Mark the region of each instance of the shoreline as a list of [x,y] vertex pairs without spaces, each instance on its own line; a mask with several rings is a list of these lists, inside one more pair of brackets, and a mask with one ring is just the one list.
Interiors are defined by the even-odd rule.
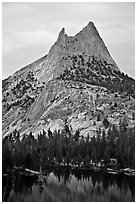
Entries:
[[[57,166],[53,165],[55,166],[49,166],[41,171],[37,171],[30,169],[22,167],[13,167],[13,169],[9,170],[10,173],[11,171],[17,173],[21,175],[28,176],[41,176],[51,172],[55,170],[63,170],[65,169],[67,171],[88,171],[95,172],[106,173],[116,175],[122,174],[128,176],[135,176],[135,170],[130,168],[125,168],[115,169],[104,167],[105,168],[93,167],[95,166],[89,167],[73,167],[69,166],[55,165]],[[8,172],[7,173],[3,173],[2,176],[4,176],[8,175]]]

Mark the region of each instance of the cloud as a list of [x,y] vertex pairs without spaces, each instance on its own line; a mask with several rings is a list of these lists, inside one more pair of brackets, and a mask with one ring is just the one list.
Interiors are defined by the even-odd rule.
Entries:
[[54,34],[50,32],[48,32],[44,30],[36,30],[32,31],[20,32],[16,34],[17,39],[21,41],[24,45],[25,46],[29,45],[30,44],[38,44],[45,43],[51,41],[49,42],[53,42],[54,36]]
[[12,52],[12,48],[9,44],[5,44],[7,43],[5,42],[2,43],[2,47],[3,51],[2,49],[3,55],[10,54]]
[[52,44],[54,41],[54,37],[53,33],[49,32],[47,32],[44,30],[32,30],[34,31],[30,31],[18,32],[13,35],[12,38],[3,36],[3,41],[2,45],[3,51],[3,55],[5,55],[17,52],[17,51],[22,49],[23,48],[30,46],[40,46],[42,44]]
[[22,17],[26,14],[30,12],[32,12],[32,10],[30,6],[30,4],[23,3],[15,2],[17,3],[13,2],[7,2],[9,3],[5,2],[4,2],[2,3],[3,13],[2,11],[3,18],[6,17],[6,18],[10,18],[12,15],[12,18],[16,18],[17,16],[19,17],[23,16]]
[[15,42],[14,38],[12,41],[9,37],[9,40],[8,38],[4,38],[6,39],[3,39],[2,46],[2,52],[3,56],[9,55],[9,54],[17,52],[19,49],[23,47],[23,44],[20,42],[17,43],[17,40],[15,44]]

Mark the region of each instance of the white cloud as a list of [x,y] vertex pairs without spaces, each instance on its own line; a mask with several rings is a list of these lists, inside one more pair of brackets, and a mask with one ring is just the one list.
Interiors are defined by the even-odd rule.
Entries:
[[49,42],[49,41],[52,42],[54,38],[54,34],[49,32],[47,32],[44,30],[34,30],[36,31],[31,31],[21,32],[16,34],[17,39],[21,41],[24,45],[25,46],[29,45],[30,44],[39,44]]
[[17,43],[16,41],[16,44],[14,38],[13,40],[5,38],[2,43],[2,50],[3,54],[2,52],[3,56],[10,55],[8,54],[14,53],[19,50],[19,49],[23,47],[23,44],[20,42]]
[[3,55],[6,55],[11,53],[12,51],[12,47],[8,44],[4,42],[2,44],[2,49]]

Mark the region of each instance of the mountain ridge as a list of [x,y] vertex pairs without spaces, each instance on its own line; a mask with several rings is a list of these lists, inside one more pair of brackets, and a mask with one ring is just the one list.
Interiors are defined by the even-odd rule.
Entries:
[[[122,73],[112,58],[106,46],[93,23],[89,22],[90,23],[74,36],[68,36],[65,32],[64,28],[60,31],[56,42],[51,47],[48,54],[19,70],[7,79],[3,80],[3,135],[6,135],[16,128],[23,134],[25,134],[31,131],[36,133],[41,130],[50,128],[55,129],[59,129],[63,127],[64,122],[64,118],[69,121],[69,125],[75,130],[80,128],[83,135],[88,133],[92,135],[96,134],[96,130],[103,127],[103,122],[104,118],[109,116],[109,122],[113,124],[118,125],[125,117],[121,111],[120,113],[121,105],[120,99],[123,104],[122,109],[125,110],[130,126],[134,125],[134,121],[131,116],[134,111],[134,80],[126,75]],[[119,117],[114,121],[112,116],[113,108]],[[130,108],[125,109],[126,103]],[[117,107],[114,107],[114,102],[117,103]],[[127,100],[129,96],[131,100]],[[95,120],[99,118],[99,122]]]

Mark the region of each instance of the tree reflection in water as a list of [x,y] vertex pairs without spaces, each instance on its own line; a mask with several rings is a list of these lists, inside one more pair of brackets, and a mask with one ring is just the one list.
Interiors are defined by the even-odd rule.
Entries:
[[104,201],[135,201],[135,177],[129,177],[125,175],[121,174],[117,175],[108,174],[108,173],[97,172],[86,170],[74,170],[70,171],[69,169],[63,170],[65,169],[58,169],[51,172],[47,175],[35,176],[28,176],[16,174],[3,177],[3,201],[15,202],[16,201],[21,202],[19,201],[25,202],[30,201],[34,202],[35,201],[65,201],[88,201],[99,201],[97,202]]

